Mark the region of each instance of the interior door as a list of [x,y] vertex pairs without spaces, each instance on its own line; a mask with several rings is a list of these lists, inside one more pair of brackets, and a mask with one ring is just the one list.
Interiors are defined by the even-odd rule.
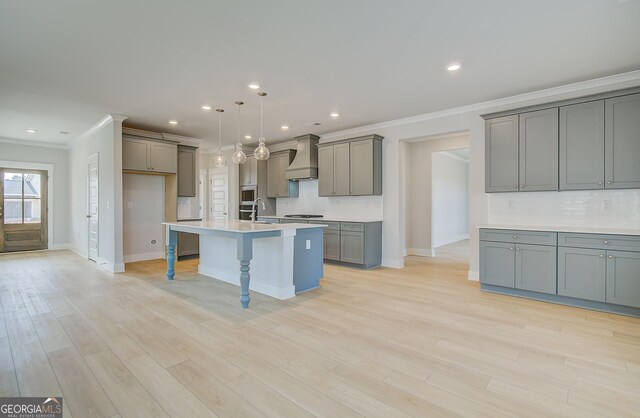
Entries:
[[211,193],[210,216],[210,220],[224,220],[228,219],[228,173],[216,173],[214,174],[210,174],[209,179],[209,184]]
[[99,185],[98,154],[94,154],[89,157],[88,166],[88,200],[87,205],[88,211],[87,215],[88,225],[88,258],[97,262],[98,254],[99,232],[98,223],[99,201],[98,199]]
[[0,168],[0,177],[2,181],[0,185],[0,252],[20,251],[46,249],[48,244],[47,227],[47,172],[45,171]]

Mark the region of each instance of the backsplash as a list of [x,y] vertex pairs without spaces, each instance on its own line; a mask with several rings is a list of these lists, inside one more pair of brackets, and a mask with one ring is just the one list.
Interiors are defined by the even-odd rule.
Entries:
[[327,218],[344,218],[346,217],[354,219],[383,219],[383,196],[354,196],[332,197],[318,197],[318,180],[304,180],[299,182],[299,198],[281,198],[277,199],[277,216],[283,216],[289,214],[319,214],[323,215]]
[[640,190],[600,190],[592,191],[542,192],[488,194],[488,224],[504,224],[542,226],[574,226],[624,228],[640,228]]

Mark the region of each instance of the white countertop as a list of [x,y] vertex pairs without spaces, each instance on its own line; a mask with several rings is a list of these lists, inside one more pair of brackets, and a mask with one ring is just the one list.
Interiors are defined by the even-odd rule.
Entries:
[[282,216],[266,215],[258,215],[258,218],[280,219],[295,220],[313,221],[342,222],[359,222],[363,223],[376,222],[382,222],[382,219],[366,218],[349,218],[333,217],[311,218],[295,218]]
[[215,221],[171,222],[163,222],[163,225],[174,225],[183,228],[185,227],[200,230],[205,230],[222,231],[244,233],[287,230],[296,229],[302,229],[324,227],[324,225],[316,224],[297,223],[279,224],[270,224],[252,223],[249,221],[225,220],[217,220]]
[[499,224],[501,225],[492,224],[494,225],[481,225],[476,228],[498,229],[521,230],[535,231],[556,232],[581,233],[603,234],[624,235],[640,235],[640,229],[628,228],[593,227],[575,226],[542,226],[520,225]]

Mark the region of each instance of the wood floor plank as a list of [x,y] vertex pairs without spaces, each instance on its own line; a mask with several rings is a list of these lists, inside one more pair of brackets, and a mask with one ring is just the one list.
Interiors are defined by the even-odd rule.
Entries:
[[137,321],[130,321],[119,324],[126,334],[136,343],[136,345],[152,356],[163,367],[168,367],[186,360],[186,357],[176,349],[155,336],[141,323]]
[[65,348],[71,347],[72,343],[56,317],[52,312],[41,314],[40,315],[32,316],[34,327],[46,352],[50,352]]
[[115,354],[110,351],[103,351],[84,358],[86,362],[104,389],[118,411],[120,411],[123,417],[138,417],[142,418],[147,417],[169,417],[162,408],[131,373],[129,370]]
[[107,350],[108,348],[104,342],[91,328],[84,318],[83,318],[78,315],[74,314],[58,318],[59,321],[66,333],[79,353],[84,356]]
[[145,350],[132,339],[122,328],[117,325],[110,319],[106,317],[100,317],[98,318],[88,318],[87,321],[93,330],[103,341],[116,356],[121,360],[126,360],[144,354]]

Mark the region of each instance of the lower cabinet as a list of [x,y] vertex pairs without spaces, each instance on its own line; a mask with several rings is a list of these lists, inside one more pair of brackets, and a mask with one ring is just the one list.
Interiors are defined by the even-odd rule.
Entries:
[[606,286],[606,302],[622,305],[636,307],[640,307],[640,252],[607,251]]
[[357,264],[364,264],[365,250],[365,242],[364,233],[362,232],[340,231],[340,261]]
[[341,240],[340,231],[324,229],[324,258],[328,260],[340,261],[341,253]]
[[489,242],[480,242],[480,281],[487,284],[515,288],[515,246],[509,243]]
[[572,248],[558,247],[558,295],[596,301],[605,302],[606,251],[594,249]]

